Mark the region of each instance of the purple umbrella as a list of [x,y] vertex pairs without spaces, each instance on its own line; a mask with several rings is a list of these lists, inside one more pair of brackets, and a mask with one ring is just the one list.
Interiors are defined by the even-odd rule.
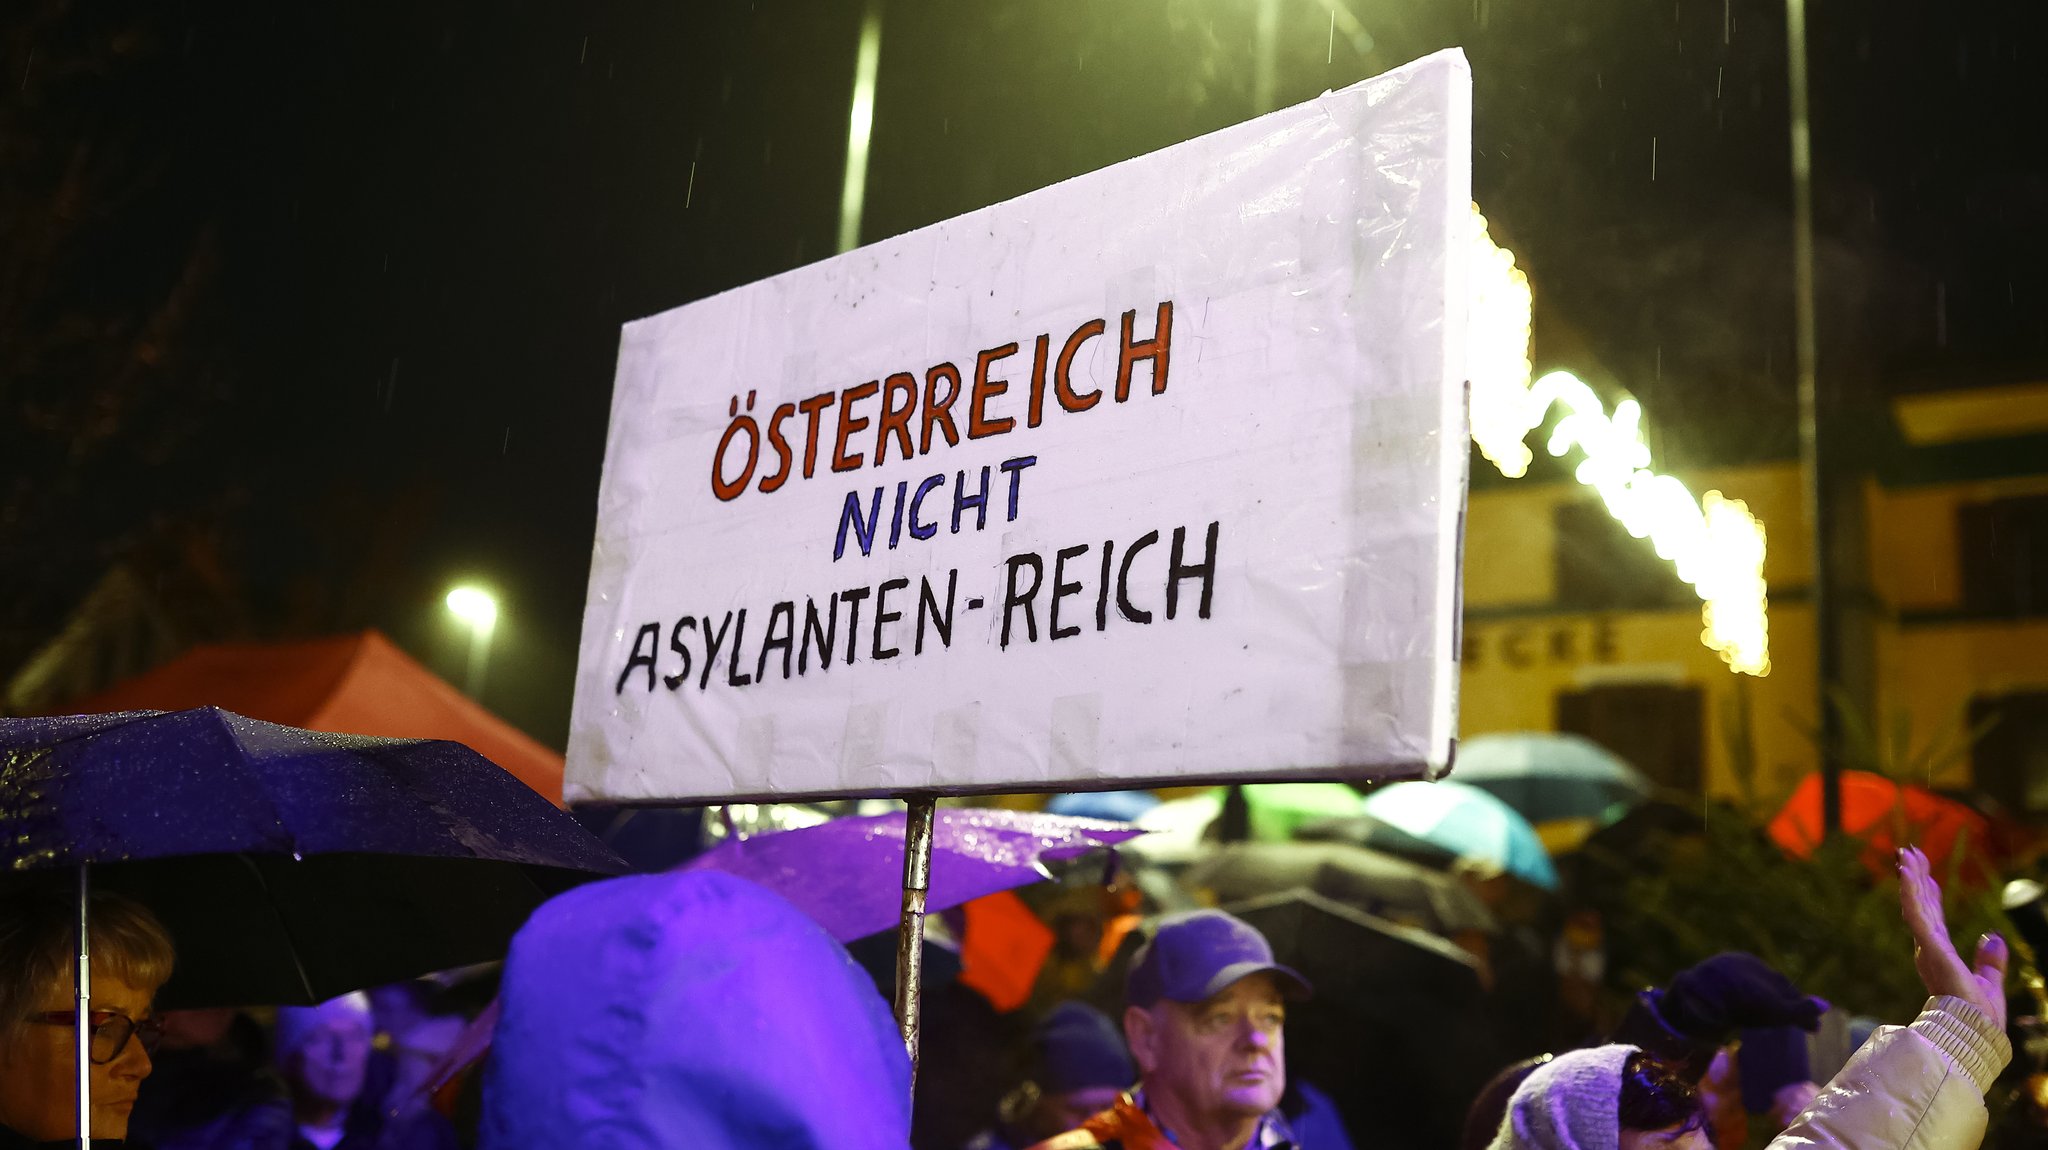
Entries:
[[[686,864],[685,870],[713,869],[739,876],[777,892],[843,942],[895,928],[901,913],[906,814],[897,812],[885,815],[839,819],[816,826],[729,841]],[[1126,824],[1034,812],[970,808],[942,808],[935,812],[928,910],[934,912],[1050,877],[1042,862],[1068,859],[1130,839],[1143,831]]]

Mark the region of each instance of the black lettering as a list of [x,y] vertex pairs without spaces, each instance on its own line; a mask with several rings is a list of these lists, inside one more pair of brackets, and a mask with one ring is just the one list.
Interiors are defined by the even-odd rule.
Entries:
[[729,660],[728,673],[728,684],[735,687],[747,685],[753,681],[752,674],[738,672],[747,610],[743,608],[738,611]]
[[[765,671],[771,652],[779,648],[782,652],[782,676],[785,680],[790,677],[790,666],[795,630],[794,607],[793,601],[783,601],[775,604],[771,609],[771,614],[754,676],[757,681],[766,681]],[[783,621],[783,629],[779,637],[777,631],[777,620]]]
[[1107,610],[1111,586],[1111,566],[1114,548],[1113,541],[1106,540],[1103,546],[1101,567],[1095,618],[1097,631],[1102,633],[1106,628]]
[[708,689],[708,679],[715,666],[716,657],[724,642],[733,620],[733,613],[728,612],[720,629],[715,636],[711,629],[709,617],[704,617],[700,632],[706,643],[706,657],[700,677],[700,691]]
[[824,626],[820,626],[815,600],[807,598],[804,629],[798,656],[798,676],[805,675],[813,638],[817,640],[821,670],[828,670],[831,664],[836,632],[836,610],[839,596],[835,593],[829,597]]
[[1521,669],[1531,666],[1532,660],[1524,644],[1528,638],[1527,632],[1521,628],[1514,628],[1506,631],[1501,642],[1502,661],[1511,668]]
[[1612,618],[1605,616],[1600,616],[1595,619],[1591,645],[1594,659],[1601,663],[1610,663],[1615,661],[1619,654],[1617,639]]
[[958,571],[952,568],[948,573],[944,613],[941,615],[930,579],[922,578],[913,654],[921,654],[924,646],[925,624],[929,617],[942,645],[949,648],[954,613],[955,593]]
[[1063,580],[1064,565],[1067,560],[1085,555],[1088,545],[1078,545],[1060,549],[1056,554],[1053,586],[1048,613],[1049,638],[1054,641],[1080,634],[1081,629],[1077,624],[1062,628],[1059,623],[1059,607],[1061,599],[1079,593],[1083,586],[1079,581],[1067,582]]
[[859,605],[871,592],[866,586],[839,592],[839,600],[849,605],[849,642],[846,649],[847,653],[846,664],[851,666],[854,662],[858,647],[859,613]]
[[[1006,594],[999,648],[1006,649],[1010,641],[1012,608],[1023,605],[1029,642],[1037,642],[1033,599],[1042,582],[1042,561],[1039,555],[1029,552],[1009,557],[1006,561]],[[1018,571],[1028,565],[1031,571],[1030,587],[1019,594],[1017,577]]]
[[1575,660],[1573,633],[1569,628],[1558,628],[1551,631],[1548,636],[1548,653],[1550,660],[1555,663],[1571,663]]
[[1158,531],[1149,531],[1132,544],[1126,551],[1119,567],[1117,586],[1117,601],[1119,612],[1129,621],[1148,625],[1152,620],[1152,613],[1147,610],[1142,610],[1133,605],[1128,594],[1130,571],[1134,560],[1141,551],[1157,543],[1159,536]]
[[[626,682],[636,667],[645,666],[649,693],[653,692],[656,675],[656,656],[659,649],[661,634],[658,622],[641,625],[638,629],[628,661],[616,682],[615,695],[622,694]],[[643,640],[647,641],[647,650],[644,655],[641,649]]]
[[895,657],[901,652],[897,647],[883,647],[883,629],[886,624],[902,619],[901,612],[887,610],[887,595],[893,590],[907,588],[909,579],[900,577],[887,580],[880,584],[875,593],[876,606],[874,632],[871,647],[871,657],[877,661]]
[[1166,592],[1166,619],[1175,619],[1180,583],[1184,580],[1197,577],[1201,578],[1201,592],[1197,617],[1207,620],[1210,616],[1214,583],[1216,552],[1220,521],[1213,521],[1207,528],[1205,557],[1202,562],[1195,564],[1183,564],[1185,529],[1177,526],[1173,534]]
[[677,621],[672,630],[670,641],[670,649],[682,657],[682,668],[677,674],[663,676],[663,683],[672,693],[688,680],[692,663],[691,655],[682,633],[685,627],[695,630],[696,626],[695,617],[685,616]]

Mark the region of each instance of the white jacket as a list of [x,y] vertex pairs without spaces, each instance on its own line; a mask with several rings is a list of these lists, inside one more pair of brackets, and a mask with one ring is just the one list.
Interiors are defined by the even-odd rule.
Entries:
[[[1985,1134],[1988,1116],[1982,1096],[2013,1055],[2009,1041],[1982,1012],[1957,997],[1930,997],[1921,1015],[1908,1026],[1879,1028],[1786,1130],[1769,1144],[1777,1150],[1975,1150]],[[1490,1150],[1617,1150],[1619,1097],[1625,1065],[1636,1047],[1613,1045],[1566,1052],[1538,1068],[1516,1089]]]
[[1981,1011],[1958,997],[1930,997],[1919,1017],[1907,1027],[1888,1026],[1878,1029],[1793,1123],[1770,1143],[1771,1150],[1834,1148],[1841,1150],[1975,1150],[1985,1135],[1988,1117],[1982,1097],[2013,1056],[2010,1042]]

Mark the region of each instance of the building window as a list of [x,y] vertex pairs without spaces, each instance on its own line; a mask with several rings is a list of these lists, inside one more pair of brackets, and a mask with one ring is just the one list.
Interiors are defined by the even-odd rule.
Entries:
[[2048,692],[2029,692],[1974,698],[1969,709],[1972,728],[1988,723],[1988,728],[1971,750],[1974,785],[2013,811],[2034,816],[2048,814]]
[[2048,615],[2048,496],[2030,496],[1963,505],[1958,509],[1959,536],[1964,606],[1970,614],[2004,617]]
[[1650,540],[1633,537],[1599,502],[1572,502],[1554,508],[1556,593],[1559,606],[1588,610],[1665,608],[1696,603],[1696,598],[1677,576],[1672,564],[1658,556]]
[[1699,688],[1664,684],[1617,684],[1561,693],[1556,698],[1556,726],[1559,731],[1578,734],[1599,743],[1634,766],[1659,787],[1690,795],[1703,794],[1704,724],[1703,694]]

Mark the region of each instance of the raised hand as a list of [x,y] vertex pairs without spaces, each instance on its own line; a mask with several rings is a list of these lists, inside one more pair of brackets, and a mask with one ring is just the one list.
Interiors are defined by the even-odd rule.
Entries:
[[1928,858],[1916,847],[1905,847],[1898,852],[1902,914],[1915,941],[1915,967],[1930,994],[1959,997],[1981,1010],[2001,1032],[2005,1028],[2007,1015],[2004,982],[2009,955],[2006,943],[1998,934],[1987,934],[1979,941],[1973,965],[1964,965],[1947,932],[1939,884],[1932,878]]

